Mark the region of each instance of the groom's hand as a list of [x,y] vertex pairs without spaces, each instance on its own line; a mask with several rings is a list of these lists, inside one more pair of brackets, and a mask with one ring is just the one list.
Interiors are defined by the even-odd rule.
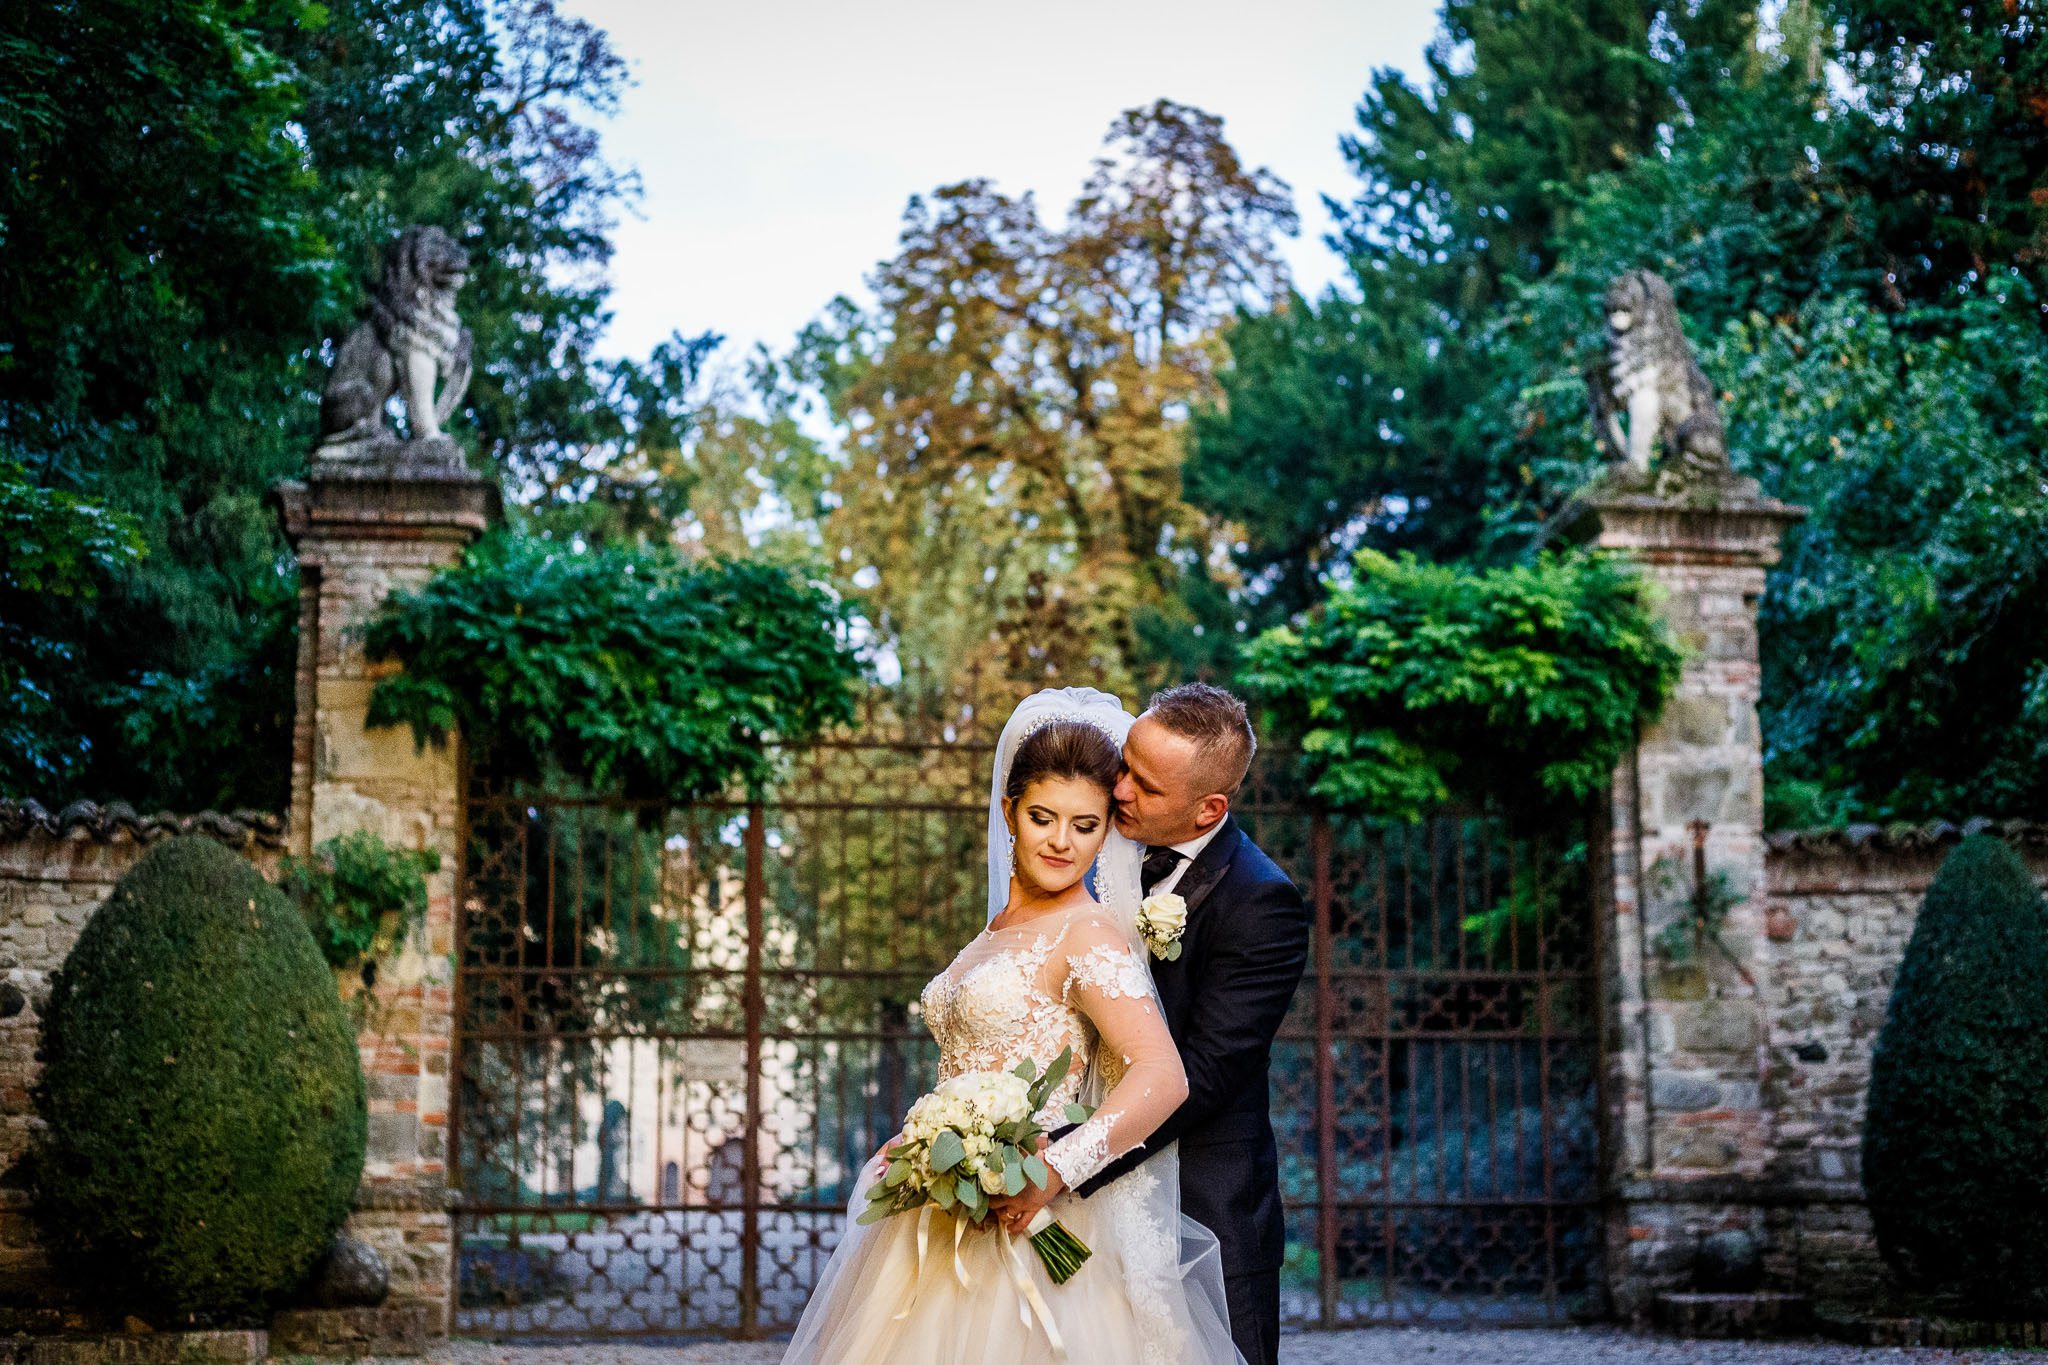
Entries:
[[1024,1190],[1015,1196],[1000,1196],[990,1201],[991,1210],[1004,1226],[1017,1234],[1023,1234],[1028,1224],[1064,1187],[1059,1171],[1047,1166],[1047,1185],[1042,1189],[1027,1181]]

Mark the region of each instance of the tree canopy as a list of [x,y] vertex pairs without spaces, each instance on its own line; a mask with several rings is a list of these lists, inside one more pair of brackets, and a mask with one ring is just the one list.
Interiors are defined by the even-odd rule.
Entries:
[[392,235],[410,222],[439,223],[469,247],[475,268],[460,305],[484,362],[455,428],[515,496],[525,521],[601,536],[664,535],[691,490],[681,460],[701,365],[716,338],[673,339],[640,364],[592,359],[603,324],[610,223],[634,182],[604,159],[592,121],[615,107],[625,68],[601,32],[544,0],[173,1],[89,0],[78,5],[10,5],[0,20],[0,251],[0,454],[31,487],[134,521],[144,553],[99,565],[94,595],[37,592],[8,598],[5,629],[48,645],[7,670],[10,710],[34,709],[34,751],[10,752],[0,774],[6,793],[54,802],[85,796],[173,806],[282,806],[287,788],[296,576],[265,497],[274,482],[301,472],[315,433],[318,386]]
[[1215,115],[1162,100],[1120,115],[1062,227],[1044,223],[1032,198],[1007,196],[985,180],[962,182],[910,200],[896,256],[876,268],[872,309],[842,301],[805,335],[787,377],[822,392],[837,429],[821,540],[873,612],[875,627],[906,655],[951,676],[973,668],[1020,688],[1085,679],[1125,688],[1154,672],[1163,641],[1192,623],[1183,598],[1215,551],[1208,520],[1185,500],[1181,474],[1186,413],[1213,393],[1217,328],[1241,307],[1267,306],[1285,284],[1274,240],[1297,226],[1288,188],[1269,172],[1243,166]]
[[1229,331],[1217,402],[1196,412],[1189,499],[1238,528],[1231,616],[1254,627],[1285,621],[1326,599],[1320,580],[1362,548],[1485,565],[1520,559],[1545,518],[1596,468],[1584,381],[1605,362],[1599,295],[1620,271],[1646,266],[1666,275],[1723,402],[1739,468],[1816,514],[1791,535],[1762,605],[1763,714],[1772,820],[1790,822],[2041,814],[2048,593],[2035,546],[2048,460],[2039,425],[2048,173],[2038,32],[2021,9],[1880,0],[1672,6],[1549,0],[1507,7],[1448,1],[1425,89],[1382,72],[1360,105],[1360,131],[1345,144],[1361,180],[1338,241],[1354,266],[1345,288],[1241,318]]
[[0,245],[0,460],[9,508],[78,548],[66,589],[0,590],[1,681],[19,723],[0,768],[8,794],[274,807],[284,800],[295,580],[264,494],[304,464],[321,372],[394,230],[418,220],[454,231],[478,264],[462,305],[485,364],[454,426],[507,491],[517,526],[565,547],[673,543],[689,553],[783,563],[822,557],[868,648],[996,693],[1079,679],[1131,691],[1193,674],[1231,680],[1246,642],[1333,603],[1361,551],[1484,572],[1527,561],[1542,523],[1595,467],[1584,380],[1603,363],[1599,294],[1624,269],[1663,272],[1723,403],[1738,467],[1816,514],[1790,536],[1761,608],[1770,811],[1775,821],[2038,815],[2048,794],[2048,581],[2036,547],[2043,465],[2040,378],[2048,353],[2048,75],[2031,9],[1918,0],[1447,0],[1421,73],[1365,72],[1330,246],[1350,267],[1341,286],[1311,300],[1292,291],[1275,244],[1298,226],[1289,186],[1241,160],[1217,114],[1163,100],[1121,114],[1062,220],[980,178],[917,195],[865,301],[836,300],[785,350],[721,366],[713,333],[677,334],[640,361],[599,360],[612,225],[636,187],[599,139],[626,75],[605,35],[546,0],[87,1],[0,13]]

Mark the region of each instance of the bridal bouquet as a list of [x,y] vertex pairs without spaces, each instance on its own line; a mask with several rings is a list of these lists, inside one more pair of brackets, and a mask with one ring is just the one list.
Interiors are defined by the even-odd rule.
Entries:
[[[982,1226],[991,1220],[990,1196],[1021,1194],[1027,1181],[1043,1189],[1049,1180],[1048,1170],[1035,1148],[1044,1131],[1034,1118],[1071,1068],[1071,1049],[1066,1049],[1041,1073],[1028,1057],[1011,1072],[980,1071],[954,1076],[915,1102],[906,1117],[901,1137],[886,1149],[887,1171],[871,1190],[868,1206],[855,1221],[863,1226],[911,1209],[934,1206],[956,1218],[956,1235],[968,1225]],[[1092,1254],[1089,1249],[1042,1209],[1029,1228],[1031,1242],[1054,1284],[1064,1284]],[[1089,1107],[1069,1103],[1064,1112],[1069,1121],[1080,1124],[1091,1115]]]

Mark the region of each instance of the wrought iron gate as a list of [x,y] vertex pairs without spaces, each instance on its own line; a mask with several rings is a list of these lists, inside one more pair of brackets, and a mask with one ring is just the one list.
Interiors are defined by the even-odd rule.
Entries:
[[[458,1331],[483,1335],[770,1334],[793,1326],[839,1235],[853,1175],[935,1077],[936,1050],[915,1015],[918,990],[981,925],[989,743],[972,735],[898,728],[788,753],[782,784],[765,799],[681,806],[526,793],[476,782],[467,803],[459,913],[452,1173],[457,1189]],[[1273,1106],[1291,1234],[1283,1306],[1291,1321],[1547,1320],[1584,1310],[1595,1283],[1596,1067],[1592,879],[1583,839],[1512,837],[1497,821],[1448,817],[1410,828],[1328,816],[1259,783],[1239,815],[1316,906],[1313,961],[1275,1053]]]

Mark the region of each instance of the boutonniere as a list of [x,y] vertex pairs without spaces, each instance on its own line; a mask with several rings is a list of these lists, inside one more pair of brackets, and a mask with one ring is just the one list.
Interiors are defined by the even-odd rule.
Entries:
[[1185,930],[1187,914],[1186,902],[1179,894],[1164,893],[1147,896],[1141,903],[1136,923],[1150,953],[1163,961],[1174,961],[1181,955],[1182,948],[1180,940]]

